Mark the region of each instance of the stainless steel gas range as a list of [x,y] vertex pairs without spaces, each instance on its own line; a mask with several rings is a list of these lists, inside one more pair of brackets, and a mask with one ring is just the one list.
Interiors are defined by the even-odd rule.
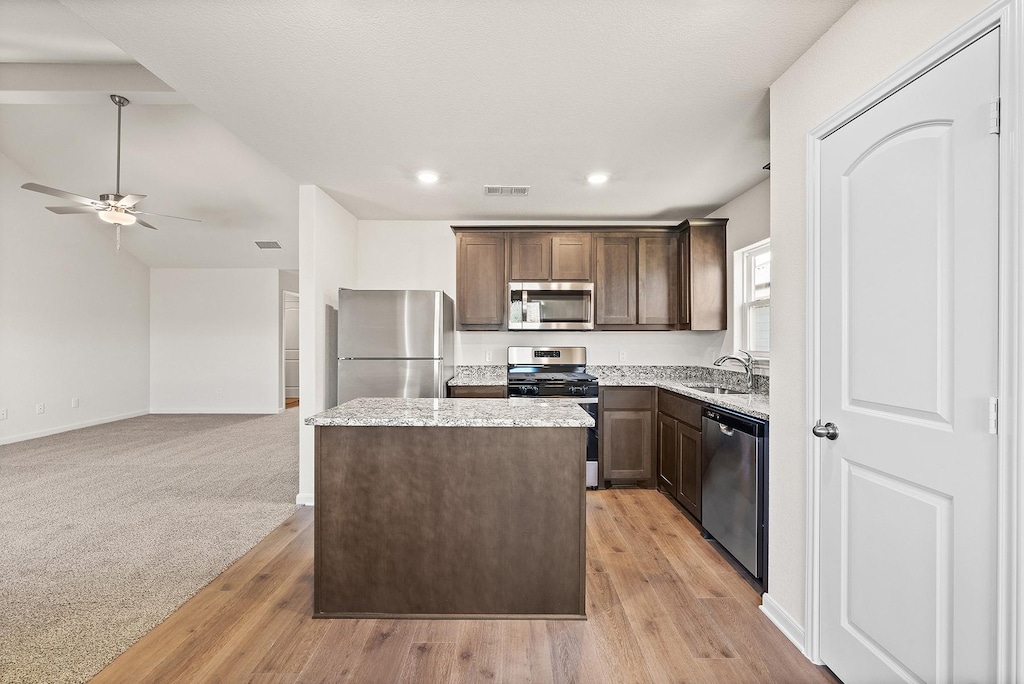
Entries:
[[597,378],[586,372],[586,347],[530,347],[510,346],[508,350],[507,388],[509,397],[542,397],[574,399],[594,418],[595,426],[588,429],[587,452],[587,487],[597,488],[598,484],[598,405],[599,387]]

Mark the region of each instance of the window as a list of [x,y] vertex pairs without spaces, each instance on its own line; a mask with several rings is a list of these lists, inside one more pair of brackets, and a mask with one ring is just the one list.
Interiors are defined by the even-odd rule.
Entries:
[[738,308],[737,313],[738,326],[734,343],[737,349],[744,349],[757,357],[768,358],[770,346],[770,310],[771,258],[770,241],[767,239],[736,251],[736,288]]

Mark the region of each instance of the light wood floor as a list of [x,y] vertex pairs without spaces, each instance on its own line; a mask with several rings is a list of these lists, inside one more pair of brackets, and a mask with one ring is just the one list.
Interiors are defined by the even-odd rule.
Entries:
[[828,671],[811,665],[758,609],[759,596],[663,495],[650,490],[628,489],[588,492],[587,621],[311,620],[313,509],[302,509],[98,675],[93,682],[432,682],[465,681],[540,682],[836,682]]

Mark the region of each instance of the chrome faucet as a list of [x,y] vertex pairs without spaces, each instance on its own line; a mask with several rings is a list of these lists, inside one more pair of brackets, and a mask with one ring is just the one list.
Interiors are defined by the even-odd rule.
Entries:
[[743,365],[747,376],[747,392],[752,394],[754,385],[754,360],[751,354],[744,350],[739,350],[739,353],[743,354],[743,358],[731,355],[726,355],[722,356],[715,361],[713,365],[717,367],[721,366],[727,361],[734,361]]

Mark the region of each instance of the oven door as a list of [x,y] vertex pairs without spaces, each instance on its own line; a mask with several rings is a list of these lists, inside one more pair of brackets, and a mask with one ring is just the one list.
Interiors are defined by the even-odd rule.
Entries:
[[529,283],[514,282],[509,284],[510,294],[509,320],[508,325],[509,330],[592,330],[594,326],[594,283],[566,282]]

